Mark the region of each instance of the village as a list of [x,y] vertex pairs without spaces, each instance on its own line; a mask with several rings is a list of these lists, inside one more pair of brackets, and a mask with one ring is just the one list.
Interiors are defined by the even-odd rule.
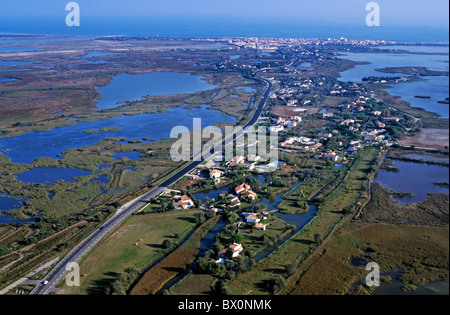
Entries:
[[[252,260],[257,253],[283,240],[289,234],[295,232],[295,228],[275,215],[281,208],[268,209],[261,201],[268,196],[266,191],[278,188],[272,185],[274,181],[262,183],[254,180],[274,173],[289,176],[289,172],[284,170],[286,162],[271,163],[263,162],[260,156],[249,155],[245,156],[235,156],[229,161],[210,161],[201,168],[191,172],[176,189],[161,195],[168,210],[177,210],[200,209],[204,214],[199,223],[218,214],[227,222],[226,228],[216,236],[215,246],[201,259],[203,271],[217,273],[217,265],[239,265],[244,269],[244,261]],[[409,119],[405,115],[367,96],[361,95],[354,101],[341,104],[333,108],[325,108],[320,112],[303,116],[297,115],[271,115],[260,122],[270,131],[277,131],[280,137],[279,150],[281,160],[288,160],[288,157],[304,157],[312,167],[342,168],[367,146],[393,146],[396,128],[407,131]],[[317,130],[299,130],[305,122],[320,121],[328,126]],[[216,198],[210,198],[207,192],[219,192]],[[303,202],[307,206],[307,200],[299,200],[298,204]],[[205,198],[197,199],[198,194]]]

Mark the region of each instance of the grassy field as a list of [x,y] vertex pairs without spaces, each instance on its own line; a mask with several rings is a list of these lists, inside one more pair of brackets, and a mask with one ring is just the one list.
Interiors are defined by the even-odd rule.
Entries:
[[195,221],[193,216],[197,211],[193,210],[191,211],[181,211],[158,214],[137,215],[132,217],[119,227],[111,236],[107,238],[94,248],[90,254],[81,262],[80,267],[81,273],[87,275],[81,278],[81,287],[78,288],[74,287],[70,288],[63,285],[64,294],[101,294],[118,273],[120,273],[126,268],[132,266],[142,270],[158,258],[163,255],[164,251],[161,246],[164,240],[169,239],[173,241],[180,241],[174,237],[177,232],[180,239],[195,227]]
[[145,273],[143,277],[136,284],[131,291],[131,295],[150,295],[158,293],[158,291],[162,289],[164,285],[189,267],[196,259],[199,253],[201,241],[207,234],[217,223],[220,218],[221,217],[217,216],[210,219],[201,225],[186,242]]
[[[284,274],[286,265],[293,263],[299,264],[303,262],[317,249],[317,245],[315,241],[315,235],[318,234],[325,238],[332,233],[335,228],[343,218],[348,217],[345,213],[346,207],[355,207],[361,201],[368,197],[368,182],[367,178],[369,171],[374,164],[374,160],[380,157],[379,151],[374,148],[367,148],[356,160],[343,183],[336,188],[335,191],[322,201],[317,217],[306,227],[289,241],[282,246],[273,254],[259,263],[250,271],[240,275],[234,280],[229,282],[229,288],[233,294],[244,295],[255,295],[272,293],[270,287],[272,281],[280,274]],[[294,284],[299,274],[295,274],[287,279],[288,286]]]
[[216,281],[214,275],[204,274],[190,274],[176,285],[170,289],[170,295],[212,295],[214,292],[212,287],[215,281]]
[[366,276],[368,272],[363,268],[352,267],[349,262],[353,258],[361,258],[369,262],[379,263],[381,271],[393,270],[401,268],[406,272],[402,276],[408,283],[421,284],[431,281],[448,279],[449,243],[449,231],[448,227],[439,228],[407,225],[398,225],[378,223],[363,223],[352,221],[347,224],[325,243],[323,249],[311,258],[301,269],[302,274],[300,279],[290,293],[294,295],[319,295],[346,294],[353,283]]

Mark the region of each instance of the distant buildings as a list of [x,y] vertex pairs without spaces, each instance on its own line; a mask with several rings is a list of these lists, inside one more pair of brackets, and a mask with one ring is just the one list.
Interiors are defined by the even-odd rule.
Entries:
[[280,132],[284,131],[284,126],[280,126],[279,125],[275,126],[271,126],[269,129],[270,132]]
[[242,156],[234,156],[232,160],[227,163],[227,166],[233,167],[239,165],[239,164],[243,164],[245,162],[245,158]]

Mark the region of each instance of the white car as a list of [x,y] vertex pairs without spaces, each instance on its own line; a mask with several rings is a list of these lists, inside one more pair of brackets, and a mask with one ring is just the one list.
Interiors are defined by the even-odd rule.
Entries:
[[49,283],[48,280],[44,280],[42,283],[44,284],[42,285],[47,285]]

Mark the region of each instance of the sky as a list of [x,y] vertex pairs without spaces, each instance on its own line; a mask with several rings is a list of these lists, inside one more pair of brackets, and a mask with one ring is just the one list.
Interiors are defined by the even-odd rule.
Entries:
[[[279,21],[300,22],[322,24],[333,24],[337,23],[352,24],[364,23],[367,14],[366,5],[371,0],[77,0],[81,10],[81,16],[90,17],[113,18],[122,17],[163,18],[186,18],[205,19],[209,18],[224,19],[246,19],[250,21]],[[392,25],[439,26],[448,28],[449,18],[449,0],[377,0],[381,10],[381,22],[385,25]],[[31,20],[46,17],[66,17],[65,7],[69,0],[0,0],[0,18],[9,19],[27,17]]]

